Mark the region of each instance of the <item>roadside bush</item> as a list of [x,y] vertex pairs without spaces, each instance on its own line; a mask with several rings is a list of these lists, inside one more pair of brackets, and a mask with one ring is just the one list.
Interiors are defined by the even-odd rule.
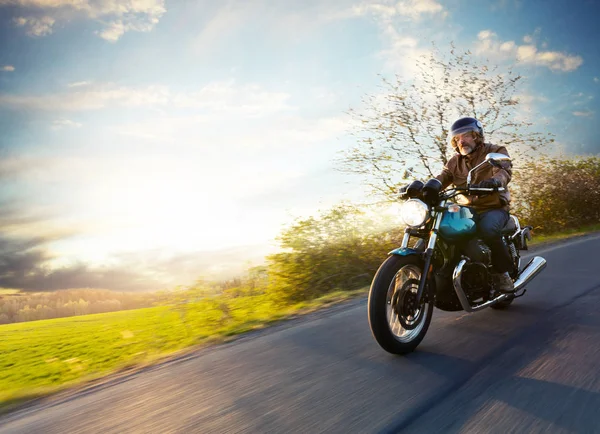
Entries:
[[388,251],[400,243],[402,233],[391,215],[387,214],[381,209],[360,209],[354,206],[343,204],[324,212],[319,216],[297,221],[279,236],[282,251],[267,257],[269,280],[269,293],[282,303],[301,301],[319,296],[336,289],[351,290],[369,284],[375,272]]
[[548,233],[581,226],[600,223],[600,157],[596,156],[587,157],[544,159],[538,162],[529,164],[518,172],[515,182],[513,211],[525,223],[532,226],[541,233]]

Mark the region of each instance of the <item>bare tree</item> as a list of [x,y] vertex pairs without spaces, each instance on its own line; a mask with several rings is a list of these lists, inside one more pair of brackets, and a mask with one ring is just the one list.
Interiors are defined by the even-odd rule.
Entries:
[[470,51],[459,52],[452,43],[449,56],[443,56],[435,46],[429,56],[417,61],[417,74],[414,80],[404,82],[398,75],[394,81],[383,78],[383,92],[378,95],[369,95],[363,98],[364,110],[349,110],[358,124],[354,135],[358,140],[358,144],[343,154],[339,170],[362,175],[374,194],[390,198],[395,197],[398,186],[410,179],[425,179],[436,176],[454,152],[447,143],[448,128],[453,120],[460,116],[474,116],[483,122],[487,142],[497,143],[508,147],[511,157],[523,158],[542,145],[553,141],[550,135],[534,131],[532,122],[516,114],[515,106],[520,102],[514,95],[522,78],[510,68],[501,72],[497,66],[489,66],[489,60],[478,64]]

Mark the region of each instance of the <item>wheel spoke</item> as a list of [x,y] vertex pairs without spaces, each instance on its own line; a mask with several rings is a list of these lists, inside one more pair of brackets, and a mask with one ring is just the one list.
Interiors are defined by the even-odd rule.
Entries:
[[[422,329],[427,319],[428,305],[428,301],[420,306],[405,306],[400,309],[400,315],[404,315],[404,321],[408,324],[414,324],[416,320],[418,322],[413,329],[406,329],[402,326],[397,309],[397,304],[405,302],[406,293],[399,293],[408,290],[412,294],[418,293],[418,287],[412,284],[410,288],[403,288],[410,279],[420,281],[421,271],[416,265],[406,265],[399,270],[393,278],[388,290],[387,304],[386,308],[387,312],[389,329],[395,338],[401,342],[409,342],[417,337]],[[414,295],[409,296],[414,298]]]

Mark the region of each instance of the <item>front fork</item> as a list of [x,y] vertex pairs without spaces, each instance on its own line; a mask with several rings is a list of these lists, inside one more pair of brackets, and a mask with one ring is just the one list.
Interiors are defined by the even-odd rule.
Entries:
[[[428,245],[423,255],[424,259],[424,265],[416,296],[416,305],[419,306],[422,298],[430,270],[430,267],[441,221],[443,216],[443,212],[437,211],[434,217],[435,218],[434,223],[429,235]],[[404,235],[402,243],[402,248],[407,248],[410,236],[410,230],[407,228]],[[442,207],[446,204],[442,202]]]

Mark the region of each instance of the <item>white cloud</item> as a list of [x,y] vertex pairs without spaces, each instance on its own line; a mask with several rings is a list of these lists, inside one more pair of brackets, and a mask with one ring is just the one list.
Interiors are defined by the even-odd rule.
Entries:
[[478,33],[478,39],[482,41],[485,40],[492,38],[494,38],[497,36],[496,33],[493,32],[489,30],[483,30]]
[[165,0],[125,0],[121,1],[113,0],[0,0],[0,6],[14,5],[34,11],[39,10],[43,11],[44,16],[40,18],[33,16],[16,18],[15,23],[19,26],[27,26],[30,36],[45,36],[52,33],[52,26],[57,22],[68,22],[79,17],[83,17],[94,20],[102,25],[103,29],[96,33],[101,37],[112,42],[116,41],[127,31],[147,32],[152,30],[166,11]]
[[598,81],[599,83],[600,79],[598,77],[594,77],[593,80],[593,81],[597,83]]
[[[352,121],[344,116],[315,119],[306,119],[300,116],[283,113],[250,125],[243,122],[245,115],[232,113],[221,114],[212,112],[205,115],[173,116],[166,115],[115,127],[116,132],[125,136],[152,141],[158,143],[176,143],[180,146],[197,146],[201,144],[215,150],[213,154],[221,153],[234,154],[239,158],[242,152],[247,155],[273,150],[281,150],[283,146],[292,150],[305,149],[327,143],[335,147],[332,141],[348,132]],[[226,129],[227,124],[239,123],[234,131]],[[210,126],[220,131],[217,135]]]
[[92,87],[87,86],[84,90],[79,90],[76,86],[71,92],[42,95],[12,95],[8,94],[0,95],[0,105],[12,107],[45,110],[75,111],[82,110],[93,110],[113,106],[131,107],[142,106],[153,106],[167,103],[169,98],[169,89],[165,86],[149,86],[136,88],[116,85],[112,83],[108,83]]
[[397,1],[382,0],[378,1],[366,1],[357,6],[353,7],[353,11],[355,15],[365,15],[369,14],[385,20],[389,20],[395,17],[405,17],[417,21],[421,19],[424,15],[437,15],[446,16],[447,12],[443,5],[434,0],[405,0]]
[[589,110],[585,110],[587,111],[574,111],[573,114],[574,116],[583,117],[590,117],[594,115],[594,112]]
[[24,27],[27,29],[26,31],[29,36],[40,37],[47,36],[53,32],[53,25],[55,24],[56,20],[50,16],[45,16],[38,18],[30,16],[31,17],[20,17],[14,18],[13,22],[19,27]]
[[258,117],[273,113],[293,109],[288,103],[290,95],[286,93],[268,91],[255,84],[238,84],[231,80],[211,83],[193,92],[174,92],[166,85],[153,85],[142,87],[119,86],[113,83],[105,83],[93,85],[86,82],[70,84],[67,92],[43,95],[22,95],[0,94],[0,105],[17,108],[58,111],[75,111],[96,110],[111,107],[144,108],[172,108],[202,110],[211,113],[237,114],[249,117]]
[[131,30],[121,21],[115,21],[110,23],[101,31],[96,33],[102,38],[110,42],[116,42],[127,30]]
[[[380,31],[385,42],[385,47],[376,56],[384,61],[386,72],[392,73],[407,79],[413,78],[418,71],[417,61],[424,59],[432,52],[427,49],[420,48],[419,41],[425,39],[423,33],[436,28],[438,23],[448,15],[448,11],[441,2],[433,0],[366,0],[351,8],[353,16],[370,16]],[[427,26],[423,25],[424,19],[428,19]],[[436,39],[432,34],[431,38]]]
[[[551,71],[557,71],[568,72],[573,71],[583,64],[583,60],[580,56],[562,52],[539,50],[533,42],[534,38],[528,35],[524,37],[525,45],[519,45],[512,41],[499,41],[496,33],[489,30],[484,30],[478,33],[478,41],[475,52],[479,54],[491,57],[495,56],[501,58],[516,58],[517,61],[523,64],[548,67]],[[540,33],[537,29],[535,34]]]
[[71,87],[69,88],[76,87],[81,87],[90,85],[92,83],[89,81],[79,81],[77,82],[72,82],[67,84],[67,87]]
[[66,128],[79,128],[83,125],[82,124],[68,119],[60,119],[54,121],[51,128],[54,130],[60,130]]
[[266,91],[256,84],[239,85],[231,80],[210,83],[196,92],[173,94],[170,101],[176,106],[182,108],[207,109],[213,112],[235,112],[258,116],[290,109],[287,101],[291,95],[283,92],[274,92]]
[[518,101],[522,104],[531,104],[536,102],[540,102],[544,103],[549,102],[548,98],[542,95],[536,95],[525,93],[520,93],[522,94],[518,94],[514,95],[514,98],[520,100]]
[[2,67],[1,66],[0,70],[7,72],[13,72],[15,71],[15,67],[11,65],[6,65]]
[[540,122],[539,114],[541,111],[540,106],[549,102],[550,100],[546,97],[537,93],[532,93],[526,90],[522,90],[520,93],[513,95],[513,99],[517,100],[519,103],[514,109],[514,116],[526,120],[531,120],[532,115],[536,119],[536,123]]

